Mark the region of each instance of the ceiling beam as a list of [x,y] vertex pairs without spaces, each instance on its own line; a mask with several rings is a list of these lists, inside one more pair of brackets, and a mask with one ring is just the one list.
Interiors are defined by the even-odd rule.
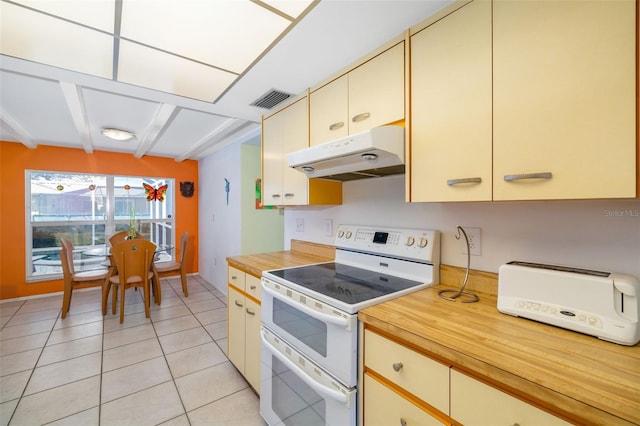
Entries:
[[245,121],[233,118],[230,118],[226,120],[219,126],[208,134],[192,145],[192,147],[180,156],[176,158],[176,162],[180,162],[185,160],[201,151],[209,148],[213,145],[220,141],[228,134],[236,130],[240,127],[246,125]]
[[10,130],[19,140],[24,146],[31,149],[35,149],[38,145],[33,139],[31,135],[10,115],[2,109],[0,109],[0,122],[2,126]]
[[158,107],[154,116],[149,125],[142,136],[139,141],[138,147],[133,157],[140,158],[143,156],[154,146],[158,139],[158,136],[161,132],[171,121],[172,117],[174,117],[178,109],[175,105],[165,104],[163,103]]
[[261,135],[262,131],[261,126],[257,123],[246,122],[244,126],[231,133],[226,134],[223,140],[210,147],[208,147],[197,153],[199,158],[203,158],[216,152],[234,143],[242,144],[250,141]]
[[79,134],[80,140],[86,153],[91,154],[93,153],[93,144],[90,131],[89,122],[80,86],[70,83],[59,81],[68,108],[75,126]]

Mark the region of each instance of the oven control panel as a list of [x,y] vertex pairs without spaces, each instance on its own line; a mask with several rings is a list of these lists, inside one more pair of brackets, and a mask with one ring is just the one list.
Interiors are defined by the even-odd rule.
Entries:
[[374,227],[355,225],[339,225],[336,232],[335,247],[389,256],[434,263],[439,263],[440,248],[439,244],[440,240],[439,232],[434,230],[425,230],[402,228]]

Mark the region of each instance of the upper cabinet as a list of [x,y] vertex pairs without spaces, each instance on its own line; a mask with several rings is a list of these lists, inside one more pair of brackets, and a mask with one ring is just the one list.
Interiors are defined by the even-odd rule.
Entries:
[[411,201],[484,201],[492,199],[492,167],[491,16],[491,3],[486,1],[476,1],[461,8],[445,18],[411,36],[411,100],[410,115],[411,165],[409,169],[411,185],[409,195]]
[[342,196],[342,188],[341,183],[316,179],[308,179],[306,175],[288,166],[286,154],[308,147],[308,116],[307,97],[303,97],[270,116],[263,119],[262,128],[263,187],[262,194],[263,204],[267,206],[293,206],[317,204],[341,204]]
[[636,197],[637,122],[636,87],[636,3],[632,0],[584,2],[536,2],[475,0],[411,35],[410,157],[407,193],[408,201],[458,201],[615,198]]
[[493,128],[494,200],[634,197],[636,193],[636,2],[632,0],[579,2],[515,2],[498,0],[493,3],[493,85],[494,130]]
[[367,130],[374,127],[404,120],[405,116],[405,42],[401,41],[393,46],[318,89],[310,93],[310,146],[315,145]]

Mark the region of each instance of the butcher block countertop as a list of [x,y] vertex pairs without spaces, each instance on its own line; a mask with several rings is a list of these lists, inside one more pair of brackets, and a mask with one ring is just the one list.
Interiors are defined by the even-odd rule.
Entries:
[[[504,391],[576,424],[600,424],[605,425],[640,424],[640,344],[630,347],[602,341],[593,337],[524,319],[503,314],[498,311],[495,292],[479,293],[480,301],[476,303],[450,302],[438,297],[437,290],[450,286],[442,284],[359,311],[359,319],[368,327],[372,327],[416,350],[499,388]],[[446,282],[448,274],[442,273],[442,281]]]
[[263,271],[330,261],[335,260],[335,247],[321,244],[297,240],[291,240],[291,250],[287,251],[283,251],[227,257],[228,265],[242,270],[256,277],[261,277]]

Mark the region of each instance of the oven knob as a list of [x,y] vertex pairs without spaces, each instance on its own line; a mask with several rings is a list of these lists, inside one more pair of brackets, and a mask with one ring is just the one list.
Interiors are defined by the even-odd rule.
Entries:
[[424,237],[420,239],[419,247],[420,246],[422,248],[426,247],[428,243],[428,240]]
[[341,230],[339,231],[338,232],[338,238],[342,238],[344,236],[344,232],[345,231]]
[[352,232],[351,231],[347,231],[346,233],[346,237],[347,239],[351,238],[352,234]]
[[413,237],[408,237],[407,240],[406,245],[408,246],[412,246],[415,242],[415,238]]

